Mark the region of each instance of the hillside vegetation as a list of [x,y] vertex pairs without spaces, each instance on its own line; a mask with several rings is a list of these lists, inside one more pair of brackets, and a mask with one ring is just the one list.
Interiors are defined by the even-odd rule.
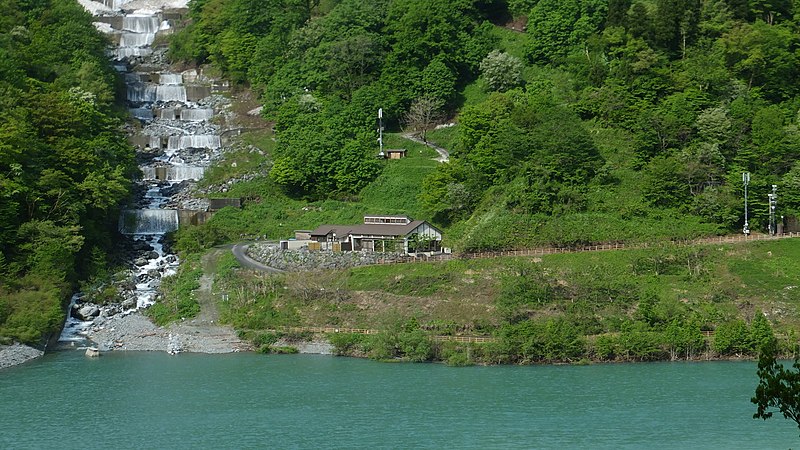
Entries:
[[[233,183],[221,194],[245,198],[244,209],[219,211],[207,224],[178,232],[178,248],[192,252],[245,237],[288,238],[294,229],[310,229],[322,223],[358,223],[365,213],[406,214],[431,221],[444,230],[446,244],[459,252],[618,242],[663,242],[663,249],[545,257],[541,263],[531,260],[455,261],[438,265],[367,268],[315,276],[258,277],[241,279],[242,310],[231,309],[226,319],[245,331],[284,325],[335,325],[395,330],[380,343],[355,339],[341,344],[382,358],[406,354],[401,341],[430,345],[418,334],[445,330],[492,334],[500,340],[486,356],[470,349],[470,359],[503,362],[570,360],[583,357],[613,360],[752,353],[770,326],[763,313],[782,331],[797,319],[792,281],[779,288],[767,282],[782,277],[782,264],[792,265],[790,255],[767,260],[762,251],[791,254],[797,244],[788,241],[740,246],[671,247],[669,241],[741,231],[744,219],[742,172],[750,172],[749,225],[757,233],[767,229],[767,194],[778,186],[778,216],[796,216],[800,209],[798,31],[794,3],[729,0],[380,0],[369,2],[354,0],[192,0],[186,28],[171,40],[172,58],[215,67],[234,81],[259,95],[272,130],[247,137],[258,151],[230,152],[206,181],[212,189],[249,171],[248,181]],[[377,111],[382,108],[388,148],[408,148],[410,157],[399,161],[377,160]],[[413,132],[451,151],[450,162],[438,164],[431,150],[401,138],[401,132]],[[387,315],[359,314],[371,303],[387,309]],[[434,347],[407,354],[431,356]],[[715,331],[709,348],[703,331]]]
[[116,227],[119,203],[128,197],[132,177],[137,171],[133,152],[121,131],[121,118],[113,109],[118,79],[105,54],[107,40],[93,27],[91,16],[74,0],[0,0],[0,177],[0,344],[9,338],[39,344],[41,337],[58,332],[64,320],[63,306],[78,282],[107,272]]
[[[797,159],[800,152],[797,124],[797,28],[792,4],[717,0],[655,0],[485,1],[455,0],[307,1],[193,0],[187,28],[171,41],[172,57],[213,65],[235,81],[253,88],[262,98],[264,117],[274,122],[275,137],[268,150],[269,175],[256,184],[237,188],[231,195],[251,196],[268,203],[345,201],[331,209],[358,209],[358,213],[313,218],[357,221],[377,195],[398,197],[383,184],[394,175],[422,177],[421,188],[402,192],[403,202],[385,204],[386,213],[404,212],[444,226],[450,246],[463,250],[504,249],[546,244],[573,245],[601,242],[688,238],[737,230],[744,224],[742,172],[750,172],[750,228],[764,230],[767,220],[767,192],[778,185],[780,215],[795,215],[800,205]],[[401,163],[376,161],[376,113],[381,107],[388,129],[422,132],[451,151],[451,160],[432,171],[403,170]],[[243,219],[239,230],[224,218],[228,235],[251,232],[257,222],[271,238],[285,237],[279,217],[262,215],[255,221]],[[436,122],[456,120],[456,127],[428,132]],[[408,142],[392,142],[399,147],[412,147]]]
[[[368,267],[315,273],[261,274],[240,270],[231,255],[220,266],[213,290],[228,297],[220,304],[222,320],[233,325],[257,344],[270,344],[284,327],[326,327],[380,330],[376,336],[339,333],[328,335],[340,353],[366,355],[377,359],[444,360],[457,364],[476,362],[487,363],[574,362],[584,359],[604,361],[639,361],[669,359],[695,359],[754,356],[761,344],[777,336],[785,345],[783,352],[791,353],[791,343],[797,341],[800,243],[794,239],[752,243],[691,246],[664,245],[657,248],[549,255],[538,258],[500,258]],[[460,336],[490,336],[494,342],[475,344],[432,341],[432,336]]]

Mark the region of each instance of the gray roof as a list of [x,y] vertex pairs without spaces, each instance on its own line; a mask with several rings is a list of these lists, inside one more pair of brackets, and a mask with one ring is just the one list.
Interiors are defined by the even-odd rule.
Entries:
[[339,237],[343,237],[349,235],[355,235],[359,236],[364,235],[383,236],[402,237],[406,236],[419,226],[426,222],[425,221],[417,220],[404,225],[394,224],[368,224],[346,225],[322,225],[311,232],[311,236],[325,236],[330,235],[333,231]]

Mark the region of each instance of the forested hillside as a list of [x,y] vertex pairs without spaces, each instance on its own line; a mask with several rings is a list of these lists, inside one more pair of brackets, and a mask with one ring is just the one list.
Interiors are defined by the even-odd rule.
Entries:
[[798,131],[798,29],[791,1],[705,0],[380,0],[369,2],[353,0],[192,0],[189,27],[172,41],[172,57],[216,66],[230,78],[259,92],[267,119],[275,120],[276,142],[269,178],[288,196],[311,201],[326,199],[358,200],[364,188],[389,166],[376,161],[376,111],[381,107],[389,129],[423,130],[438,122],[457,121],[456,129],[429,133],[427,137],[450,147],[452,158],[427,176],[417,198],[427,217],[447,228],[449,243],[461,249],[510,248],[544,244],[571,245],[596,242],[684,238],[740,230],[744,222],[742,172],[750,172],[750,225],[756,231],[766,228],[767,194],[777,184],[780,215],[796,215],[800,207],[800,135]]
[[45,334],[57,331],[63,322],[63,304],[78,281],[104,273],[118,218],[118,204],[128,196],[131,176],[135,173],[134,155],[121,132],[121,117],[113,109],[116,91],[116,76],[105,54],[107,42],[92,24],[91,16],[74,0],[0,0],[0,169],[0,329],[0,336],[35,343]]

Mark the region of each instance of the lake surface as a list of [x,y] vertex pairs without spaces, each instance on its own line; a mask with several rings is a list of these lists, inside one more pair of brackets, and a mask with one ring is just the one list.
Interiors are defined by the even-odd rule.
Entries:
[[751,419],[755,408],[749,401],[757,381],[753,362],[662,363],[577,366],[483,367],[454,368],[431,364],[392,364],[329,356],[236,354],[213,355],[146,353],[115,353],[91,360],[78,351],[61,351],[25,365],[0,372],[0,449],[78,448],[85,449],[170,448],[680,448],[787,448],[800,446],[800,430],[781,416],[766,421]]

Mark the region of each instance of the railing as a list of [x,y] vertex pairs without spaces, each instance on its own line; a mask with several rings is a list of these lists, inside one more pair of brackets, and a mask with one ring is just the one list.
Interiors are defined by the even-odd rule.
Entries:
[[[378,334],[380,330],[342,327],[281,327],[274,330],[268,330],[273,332],[294,333],[323,333],[327,334],[340,333],[344,333],[363,334],[367,335]],[[487,343],[496,342],[496,338],[484,336],[431,336],[431,339],[437,342],[443,342],[447,341],[467,343]]]
[[680,246],[719,243],[733,243],[774,240],[800,237],[800,233],[792,232],[779,235],[737,235],[719,236],[689,240],[676,240],[647,243],[613,243],[573,247],[546,247],[512,250],[462,253],[456,254],[447,254],[427,256],[411,256],[401,259],[393,258],[377,260],[374,265],[433,262],[447,261],[455,259],[476,259],[506,257],[526,257],[568,253],[574,253],[634,249],[657,248],[661,246],[670,245]]

